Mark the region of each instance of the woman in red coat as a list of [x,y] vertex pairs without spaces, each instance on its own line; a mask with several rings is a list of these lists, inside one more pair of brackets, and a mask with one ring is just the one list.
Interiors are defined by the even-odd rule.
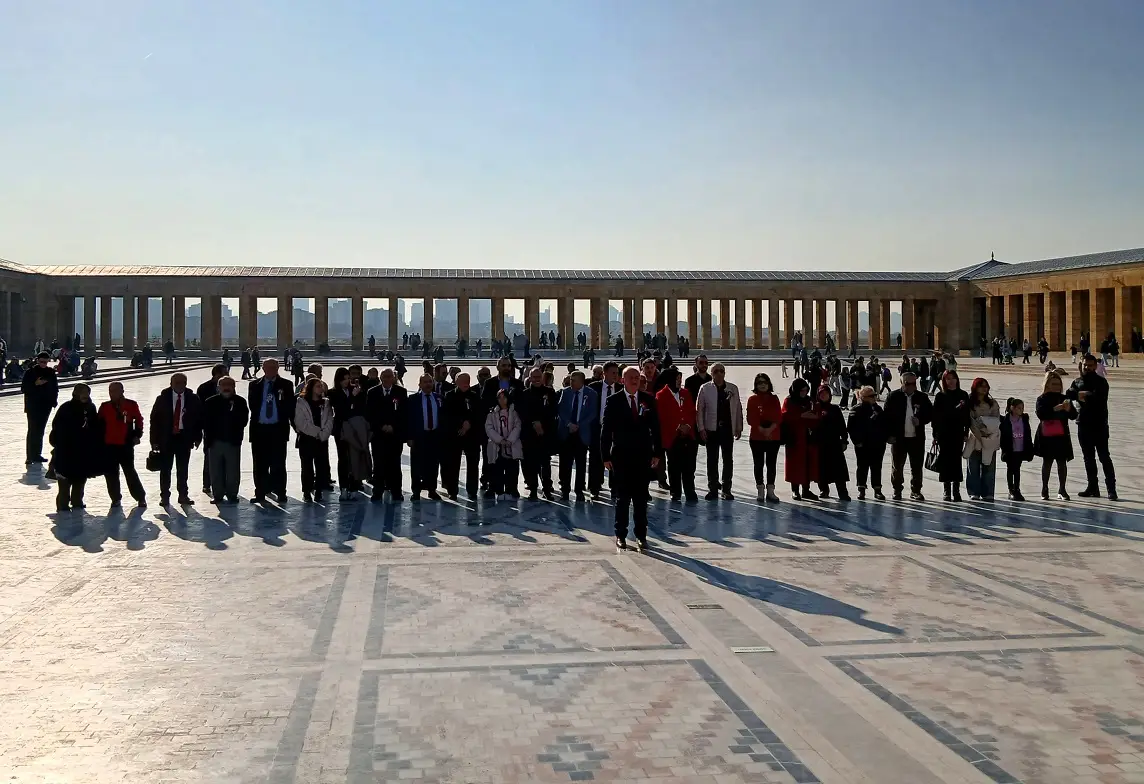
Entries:
[[818,449],[810,434],[819,417],[814,410],[814,402],[810,397],[809,385],[802,379],[796,379],[790,388],[788,398],[784,401],[782,409],[783,421],[782,425],[784,442],[786,446],[785,479],[791,484],[793,496],[797,499],[817,500],[817,496],[810,490],[810,483],[818,481]]
[[699,501],[694,484],[698,443],[696,439],[696,406],[689,392],[681,386],[682,376],[679,370],[673,367],[663,371],[664,385],[656,395],[656,408],[661,431],[661,440],[667,459],[668,482],[672,501],[680,500],[682,491],[689,502]]

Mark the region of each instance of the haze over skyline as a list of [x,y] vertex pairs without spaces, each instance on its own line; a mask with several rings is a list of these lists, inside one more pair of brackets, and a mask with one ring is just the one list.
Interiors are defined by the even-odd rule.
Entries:
[[0,257],[27,264],[203,264],[500,268],[955,269],[990,257],[1016,261],[1144,245],[1144,101],[1144,4],[1133,0],[924,3],[897,1],[643,0],[552,3],[353,2],[78,4],[47,0],[2,0],[6,37],[0,56],[0,143],[5,183],[0,202]]

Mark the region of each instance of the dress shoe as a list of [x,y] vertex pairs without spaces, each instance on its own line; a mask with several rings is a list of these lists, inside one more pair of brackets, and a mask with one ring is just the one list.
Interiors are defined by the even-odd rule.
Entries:
[[621,552],[627,549],[626,540],[620,537],[616,537],[615,542],[617,552]]

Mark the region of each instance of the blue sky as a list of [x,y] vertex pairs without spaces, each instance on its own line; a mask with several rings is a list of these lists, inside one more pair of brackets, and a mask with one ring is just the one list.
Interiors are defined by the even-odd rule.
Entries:
[[1144,2],[1132,0],[925,1],[614,0],[459,2],[287,2],[0,0],[5,44],[0,50],[0,257],[28,263],[261,264],[359,266],[802,269],[811,268],[953,269],[987,257],[1020,260],[1144,245]]

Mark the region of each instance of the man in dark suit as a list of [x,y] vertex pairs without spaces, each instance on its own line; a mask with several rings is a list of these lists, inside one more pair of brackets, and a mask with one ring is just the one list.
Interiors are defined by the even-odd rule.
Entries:
[[603,485],[605,472],[603,455],[600,448],[600,431],[607,399],[622,388],[619,382],[619,364],[613,361],[608,361],[603,365],[604,377],[603,381],[593,381],[586,386],[596,394],[597,407],[596,427],[592,427],[591,438],[588,450],[588,489],[593,499],[598,501]]
[[407,426],[405,408],[408,396],[407,390],[397,384],[397,377],[394,369],[386,368],[380,373],[380,383],[370,389],[367,394],[366,417],[371,429],[371,450],[373,458],[372,499],[376,503],[383,500],[384,493],[388,490],[392,502],[403,501],[402,486],[401,459]]
[[[225,364],[216,364],[212,369],[210,379],[197,387],[195,393],[201,403],[205,405],[206,401],[219,393],[218,381],[229,373]],[[203,493],[210,496],[212,491],[212,483],[209,471],[210,462],[209,455],[209,445],[204,438],[203,451]]]
[[925,449],[925,428],[932,420],[932,405],[928,397],[918,390],[916,376],[910,371],[900,376],[901,387],[888,395],[884,408],[884,419],[891,448],[893,500],[901,500],[904,483],[904,466],[908,458],[911,471],[911,501],[925,501],[921,491],[923,477],[922,473]]
[[537,500],[541,489],[546,499],[551,500],[553,496],[553,485],[551,471],[551,457],[556,448],[557,396],[553,389],[545,384],[543,368],[536,366],[529,373],[529,386],[515,396],[514,405],[521,420],[522,470],[531,500]]
[[562,500],[568,500],[573,468],[576,470],[576,492],[578,501],[583,501],[585,493],[585,457],[593,439],[598,440],[599,428],[598,418],[599,406],[595,392],[585,386],[585,374],[576,369],[569,376],[569,386],[561,391],[557,407],[558,413],[557,436],[559,444],[559,474]]
[[250,382],[248,396],[250,415],[249,437],[251,444],[255,491],[250,503],[265,503],[267,494],[274,493],[279,506],[285,506],[287,498],[286,458],[296,399],[293,385],[279,374],[279,365],[276,359],[268,359],[262,363],[263,377]]
[[661,459],[660,429],[653,396],[640,390],[640,370],[630,366],[623,374],[623,390],[610,396],[606,402],[601,438],[601,450],[606,466],[612,473],[612,483],[615,506],[615,530],[617,552],[626,549],[629,507],[634,507],[634,525],[638,551],[642,552],[646,549],[648,484]]
[[434,392],[443,399],[446,394],[454,388],[454,384],[448,380],[448,365],[442,362],[433,366],[434,388]]
[[202,441],[202,403],[194,393],[187,389],[187,377],[181,373],[172,374],[169,387],[157,397],[150,413],[149,428],[151,449],[159,453],[160,467],[160,505],[167,506],[170,502],[172,465],[175,469],[179,505],[190,505],[194,502],[189,498],[188,471],[190,452]]
[[[28,422],[26,442],[26,466],[47,462],[42,455],[43,437],[52,409],[58,405],[58,381],[56,371],[49,366],[50,355],[41,351],[33,365],[24,375],[21,381],[21,386],[24,399],[24,408]],[[0,367],[0,374],[5,371]]]
[[426,488],[429,500],[440,500],[436,487],[441,455],[442,440],[446,431],[442,421],[442,400],[434,391],[434,377],[424,373],[419,380],[420,391],[409,398],[406,406],[407,418],[407,443],[410,448],[412,501],[419,501],[421,489]]
[[470,499],[476,499],[479,489],[480,454],[484,443],[484,424],[487,413],[483,408],[478,391],[470,385],[469,373],[461,373],[456,376],[456,386],[448,391],[443,397],[443,417],[445,425],[445,438],[441,470],[443,486],[451,499],[456,499],[459,489],[460,460],[463,454],[466,461],[466,489]]

